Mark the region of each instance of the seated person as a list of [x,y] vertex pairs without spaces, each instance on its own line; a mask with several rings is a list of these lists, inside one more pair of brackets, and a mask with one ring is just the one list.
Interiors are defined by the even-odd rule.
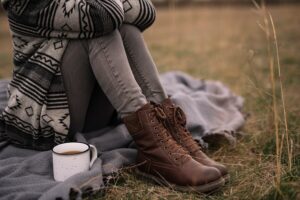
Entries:
[[149,27],[155,20],[155,10],[150,0],[82,0],[3,0],[3,6],[7,11],[14,44],[14,65],[13,78],[9,85],[9,99],[8,104],[1,116],[1,120],[5,126],[6,136],[11,143],[24,148],[30,148],[38,150],[48,150],[57,144],[72,141],[75,132],[82,132],[86,121],[100,119],[97,113],[92,116],[87,117],[87,111],[93,95],[95,84],[99,86],[128,129],[138,147],[137,163],[141,163],[137,168],[137,173],[161,183],[168,182],[168,186],[184,191],[196,190],[202,192],[210,191],[222,186],[228,175],[226,167],[212,160],[203,153],[186,128],[185,113],[170,100],[160,82],[156,67],[144,41],[142,35],[142,31]]

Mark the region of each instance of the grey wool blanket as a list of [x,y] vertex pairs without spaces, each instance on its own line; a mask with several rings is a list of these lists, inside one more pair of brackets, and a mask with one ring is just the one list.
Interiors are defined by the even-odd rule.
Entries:
[[[105,187],[104,181],[104,177],[109,174],[116,172],[123,167],[134,163],[137,151],[132,143],[132,139],[123,124],[113,127],[109,127],[89,133],[78,133],[76,136],[77,140],[89,143],[95,145],[100,153],[98,159],[89,172],[78,174],[68,179],[64,182],[55,182],[53,178],[52,167],[52,151],[37,151],[18,148],[7,143],[4,139],[0,140],[0,200],[12,200],[17,199],[21,200],[34,199],[48,200],[59,199],[82,199],[82,196],[89,194]],[[195,79],[181,72],[170,72],[165,74],[161,75],[161,79],[168,93],[177,105],[182,107],[187,115],[187,125],[193,136],[197,140],[202,144],[207,146],[226,141],[233,145],[236,143],[237,130],[244,124],[245,120],[243,115],[240,111],[243,105],[243,99],[233,93],[225,86],[222,83],[213,81],[203,81]],[[8,81],[2,80],[0,83],[0,112],[6,105],[7,98],[6,91]]]

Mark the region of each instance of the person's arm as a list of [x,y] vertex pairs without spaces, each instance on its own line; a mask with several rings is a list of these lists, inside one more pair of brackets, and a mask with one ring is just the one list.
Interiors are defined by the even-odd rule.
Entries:
[[38,37],[51,37],[76,38],[92,38],[107,34],[118,28],[123,23],[124,17],[123,9],[120,5],[120,0],[10,0],[4,3],[4,8],[8,11],[8,15],[12,31],[21,34]]
[[123,7],[125,15],[124,23],[127,23],[133,25],[137,27],[142,31],[152,25],[155,20],[156,16],[156,13],[155,8],[152,3],[151,0],[123,0]]

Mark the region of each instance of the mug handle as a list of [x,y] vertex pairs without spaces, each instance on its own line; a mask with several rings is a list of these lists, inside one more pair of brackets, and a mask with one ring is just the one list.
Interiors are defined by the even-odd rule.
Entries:
[[93,145],[89,144],[92,156],[91,155],[90,167],[90,169],[96,160],[98,156],[97,148]]

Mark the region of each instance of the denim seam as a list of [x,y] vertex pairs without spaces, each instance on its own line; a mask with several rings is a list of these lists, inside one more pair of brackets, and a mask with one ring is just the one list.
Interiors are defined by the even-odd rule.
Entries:
[[107,46],[103,44],[102,43],[101,41],[99,42],[100,48],[103,52],[105,58],[107,62],[109,67],[112,69],[111,72],[121,88],[122,88],[122,92],[128,97],[128,91],[125,86],[123,82],[119,77],[117,71],[116,73],[115,67],[112,63],[112,60],[111,60],[107,51]]

